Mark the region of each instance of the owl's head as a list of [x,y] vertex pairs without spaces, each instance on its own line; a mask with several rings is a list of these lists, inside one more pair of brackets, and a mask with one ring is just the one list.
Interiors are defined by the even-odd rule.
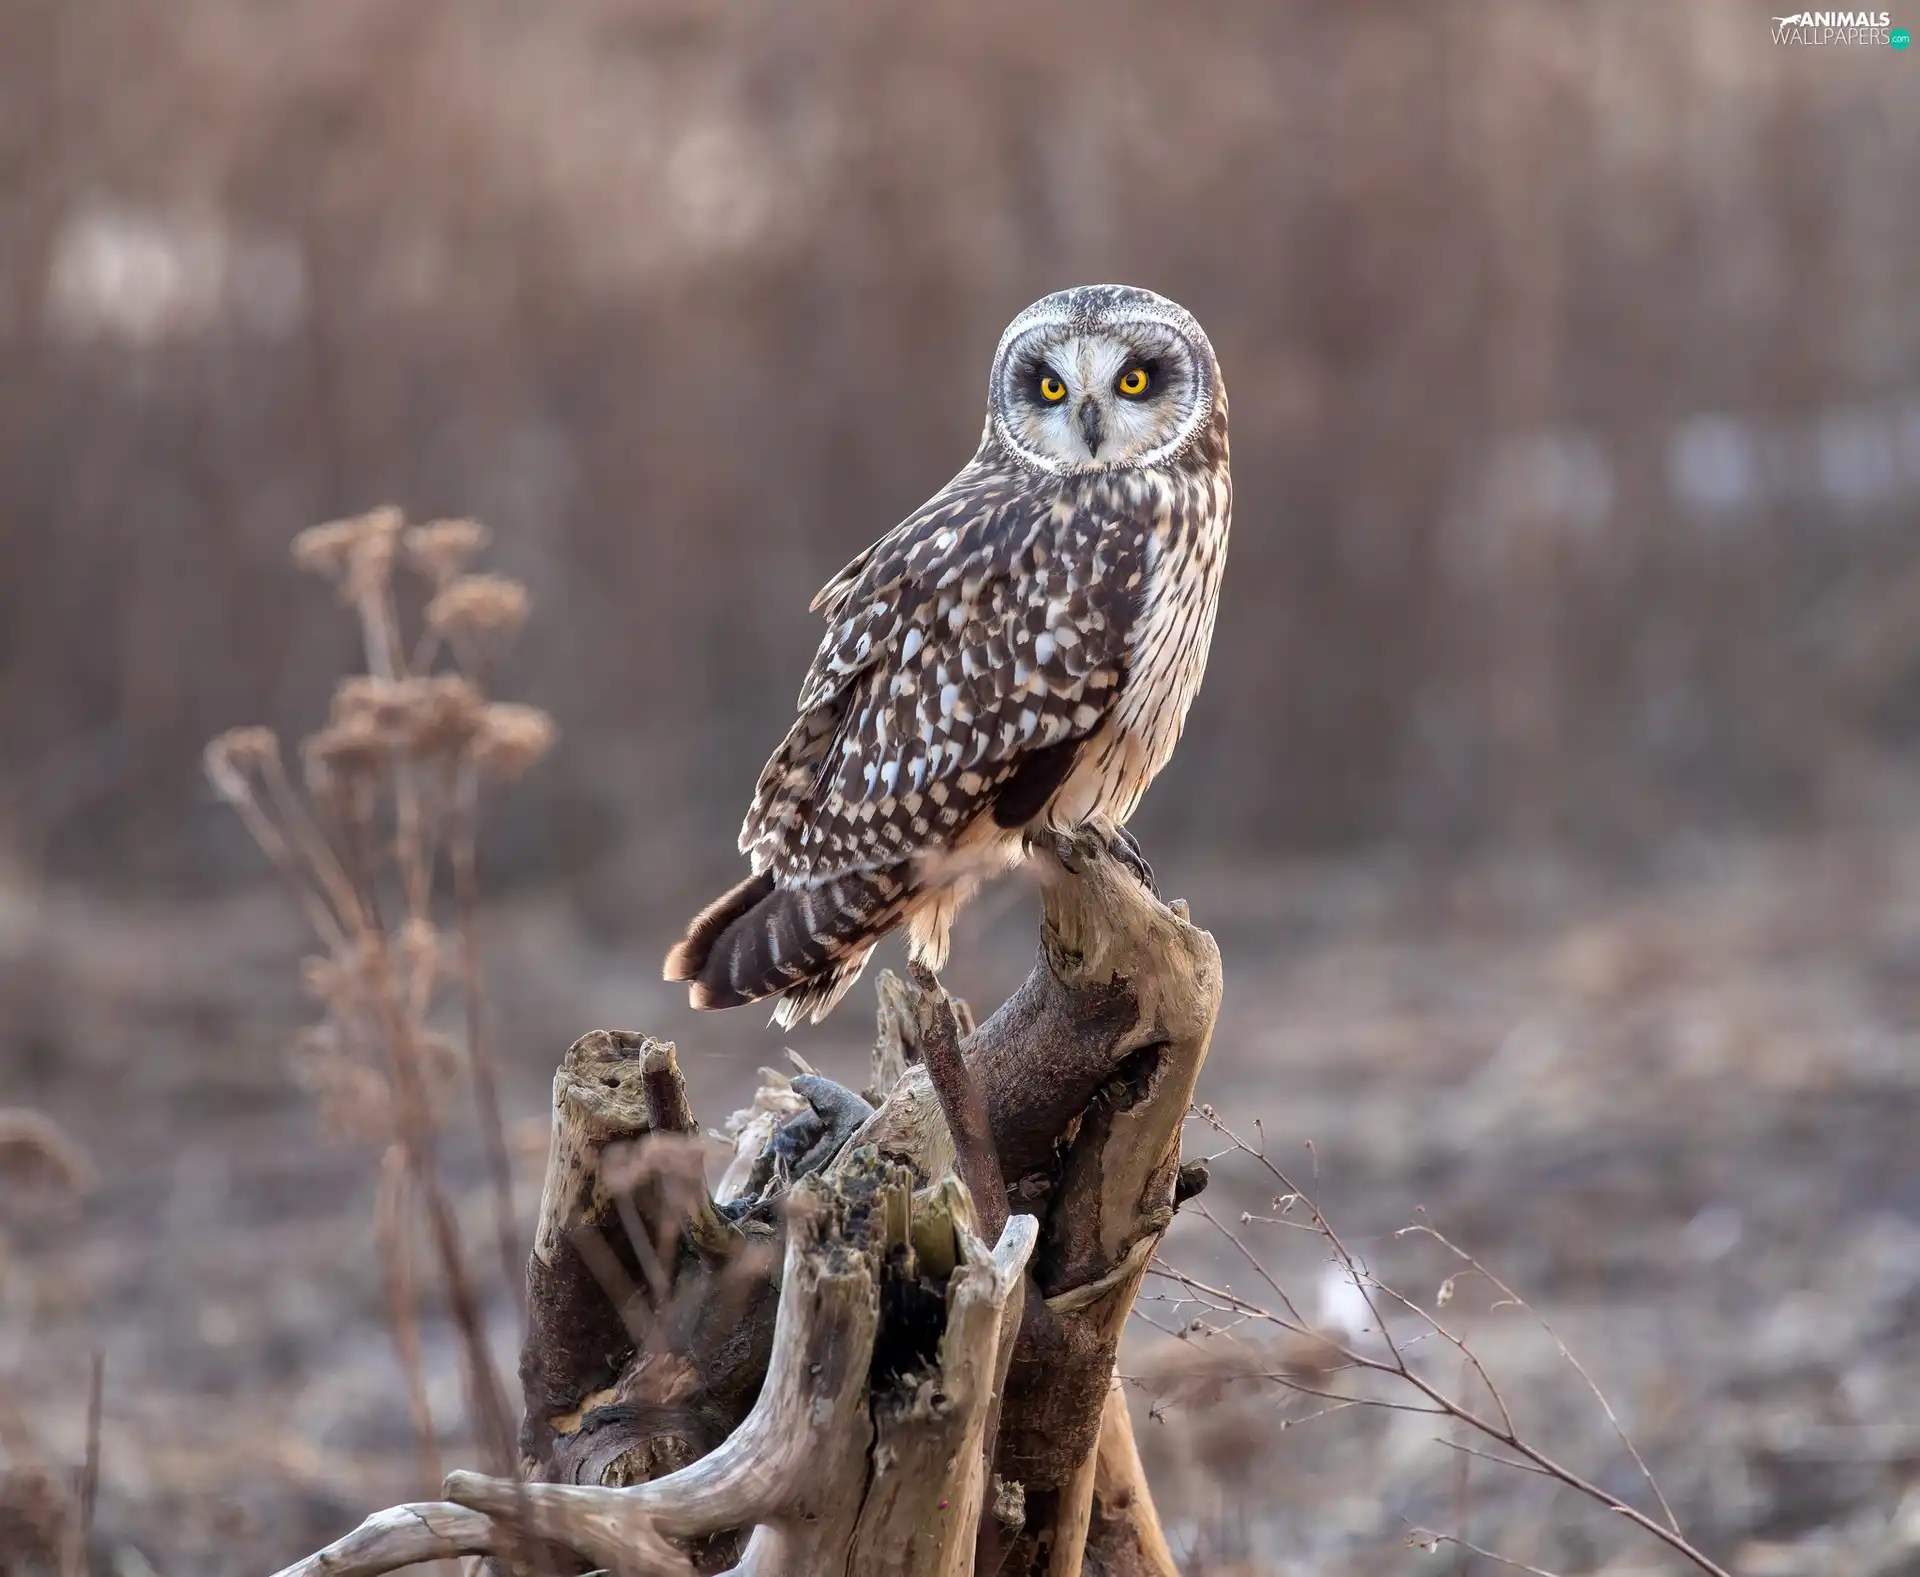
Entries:
[[1079,286],[1044,297],[1016,317],[1004,333],[994,360],[989,393],[989,421],[999,440],[1024,462],[1050,474],[1144,467],[1168,462],[1188,447],[1212,419],[1221,383],[1211,343],[1192,315],[1172,301],[1144,289],[1114,285]]

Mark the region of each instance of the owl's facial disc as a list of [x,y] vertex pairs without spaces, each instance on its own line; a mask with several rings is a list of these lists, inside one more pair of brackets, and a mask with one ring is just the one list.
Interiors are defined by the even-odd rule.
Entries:
[[1092,326],[1071,319],[1042,317],[1012,336],[1002,351],[993,405],[1003,439],[1028,461],[1054,473],[1121,468],[1155,463],[1189,438],[1212,404],[1212,385],[1191,344],[1173,326],[1147,317],[1124,317]]

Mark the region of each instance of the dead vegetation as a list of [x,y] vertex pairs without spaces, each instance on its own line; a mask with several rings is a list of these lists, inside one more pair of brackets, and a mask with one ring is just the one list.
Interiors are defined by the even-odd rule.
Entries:
[[[447,1091],[461,1073],[471,1083],[491,1171],[499,1272],[511,1289],[521,1278],[507,1150],[490,1050],[479,938],[476,844],[483,784],[517,778],[546,752],[554,738],[551,720],[534,708],[489,699],[484,688],[494,662],[520,632],[529,606],[522,586],[468,569],[489,538],[477,521],[445,520],[409,527],[396,509],[382,509],[304,532],[294,543],[295,563],[332,583],[359,621],[366,670],[337,684],[327,724],[301,743],[304,791],[290,777],[275,735],[261,727],[230,730],[206,748],[206,773],[292,889],[322,949],[304,963],[303,983],[324,1014],[296,1043],[296,1077],[319,1101],[324,1125],[339,1139],[382,1150],[377,1223],[395,1348],[406,1380],[424,1486],[440,1479],[436,1429],[424,1384],[412,1242],[417,1221],[424,1222],[439,1282],[466,1353],[468,1407],[497,1467],[513,1463],[508,1407],[487,1345],[475,1270],[441,1178],[437,1155]],[[461,1004],[465,1037],[457,1043],[439,1027],[439,1011],[450,994]],[[409,640],[400,613],[404,590],[424,602],[419,633]]]
[[[1206,1159],[1249,1163],[1273,1189],[1269,1213],[1241,1212],[1237,1230],[1201,1202],[1194,1212],[1231,1250],[1233,1260],[1259,1284],[1254,1298],[1208,1281],[1162,1258],[1149,1269],[1159,1288],[1136,1317],[1193,1349],[1134,1379],[1159,1405],[1218,1406],[1224,1387],[1250,1383],[1310,1400],[1314,1419],[1357,1407],[1383,1409],[1436,1420],[1434,1443],[1461,1456],[1546,1479],[1627,1521],[1708,1577],[1731,1577],[1727,1570],[1688,1538],[1654,1475],[1588,1370],[1521,1295],[1429,1223],[1418,1221],[1395,1235],[1425,1237],[1443,1249],[1453,1267],[1425,1302],[1382,1280],[1348,1245],[1309,1195],[1275,1164],[1256,1119],[1253,1144],[1234,1132],[1209,1104],[1194,1113],[1203,1130],[1224,1143]],[[1520,1424],[1488,1366],[1447,1310],[1463,1284],[1480,1283],[1491,1293],[1490,1311],[1513,1310],[1535,1320],[1604,1417],[1641,1481],[1643,1506],[1614,1493],[1551,1454]],[[1247,1238],[1261,1229],[1302,1230],[1318,1240],[1341,1288],[1350,1288],[1361,1312],[1349,1330],[1330,1329],[1323,1316],[1308,1314]],[[1409,1527],[1405,1542],[1430,1554],[1449,1546],[1540,1577],[1556,1577],[1539,1566],[1471,1544],[1464,1531]]]
[[[0,1375],[0,1577],[90,1577],[89,1541],[100,1477],[100,1430],[104,1359],[95,1352],[84,1402],[86,1452],[80,1464],[57,1463],[27,1410]],[[36,1110],[0,1108],[0,1279],[7,1272],[10,1244],[6,1226],[30,1213],[72,1214],[97,1184],[98,1172],[88,1154],[52,1119]]]

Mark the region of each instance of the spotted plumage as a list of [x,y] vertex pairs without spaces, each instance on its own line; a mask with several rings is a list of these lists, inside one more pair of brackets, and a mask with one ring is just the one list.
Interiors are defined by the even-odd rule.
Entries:
[[1208,340],[1184,309],[1143,289],[1096,285],[1047,296],[1010,324],[993,361],[986,428],[974,458],[940,493],[832,578],[812,603],[830,622],[799,695],[797,720],[762,772],[739,839],[754,874],[699,915],[667,960],[666,978],[689,982],[694,1007],[719,1008],[776,996],[779,1023],[823,1017],[857,977],[878,939],[905,923],[914,955],[939,968],[955,911],[985,878],[1019,860],[1027,832],[1100,818],[1122,826],[1171,754],[1200,681],[1213,626],[1231,512],[1226,397]]

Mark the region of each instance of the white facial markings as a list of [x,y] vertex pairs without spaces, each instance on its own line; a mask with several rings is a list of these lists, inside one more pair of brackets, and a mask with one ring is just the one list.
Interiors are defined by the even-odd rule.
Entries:
[[[997,358],[990,422],[1003,443],[1029,464],[1050,475],[1126,469],[1163,462],[1193,438],[1212,415],[1214,377],[1210,353],[1193,325],[1142,307],[1096,325],[1052,315],[1021,319],[1010,329]],[[1154,382],[1144,397],[1122,398],[1115,385],[1129,367],[1144,360],[1153,368]],[[1037,399],[1032,387],[1042,369],[1065,385],[1065,397],[1054,403]]]

